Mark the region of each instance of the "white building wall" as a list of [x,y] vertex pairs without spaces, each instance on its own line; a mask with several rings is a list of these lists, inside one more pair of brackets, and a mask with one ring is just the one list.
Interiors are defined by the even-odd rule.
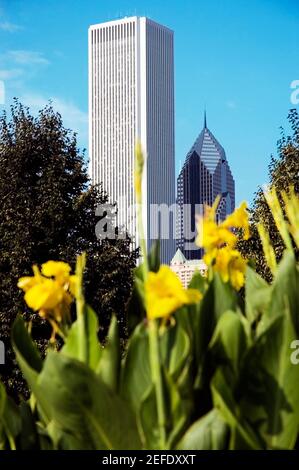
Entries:
[[[134,150],[136,139],[140,138],[144,150],[148,156],[144,176],[144,216],[145,230],[149,247],[151,243],[149,238],[151,227],[155,222],[150,220],[149,205],[165,203],[170,205],[175,202],[174,121],[173,33],[168,29],[146,18],[132,17],[91,26],[89,32],[89,145],[91,179],[94,184],[102,182],[112,202],[118,202],[118,226],[124,226],[139,246],[135,210],[131,215],[129,209],[134,205],[135,199],[133,179],[134,165]],[[176,250],[172,232],[169,240],[161,240],[161,257],[163,262],[169,262]]]

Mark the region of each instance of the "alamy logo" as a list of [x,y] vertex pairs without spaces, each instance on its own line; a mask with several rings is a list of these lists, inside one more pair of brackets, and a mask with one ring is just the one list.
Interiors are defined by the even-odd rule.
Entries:
[[291,103],[295,105],[298,105],[299,103],[299,80],[293,80],[290,86],[294,91],[291,94]]
[[[192,220],[194,216],[202,216],[204,212],[204,206],[201,204],[190,205],[192,204],[176,204],[168,205],[163,203],[161,204],[150,204],[148,212],[149,218],[149,225],[148,236],[150,240],[182,240],[184,245],[184,250],[198,250],[198,246],[194,243],[196,236],[202,241],[202,233],[198,232],[202,227],[192,227]],[[95,231],[97,239],[105,239],[126,238],[127,234],[126,227],[119,224],[117,218],[118,213],[116,204],[99,204],[96,209],[95,215],[100,218],[95,227]],[[134,227],[136,223],[137,206],[133,204],[126,207],[127,215],[127,224]],[[125,207],[126,199],[120,198],[120,207]]]
[[6,364],[5,363],[5,347],[3,342],[1,340],[0,343],[0,365]]
[[298,365],[299,363],[299,340],[293,340],[290,346],[290,348],[294,350],[291,354],[290,359],[292,364],[294,365]]
[[5,85],[3,81],[1,79],[0,82],[0,105],[4,105],[5,103]]

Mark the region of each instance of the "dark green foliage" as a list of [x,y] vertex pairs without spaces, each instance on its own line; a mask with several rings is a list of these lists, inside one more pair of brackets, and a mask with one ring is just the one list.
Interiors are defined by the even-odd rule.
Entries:
[[[269,182],[270,186],[275,187],[278,193],[292,185],[295,189],[295,193],[299,193],[299,115],[296,109],[290,110],[288,118],[291,126],[292,132],[292,136],[286,136],[284,132],[278,143],[277,158],[271,157],[271,161],[269,165]],[[261,221],[270,235],[271,241],[276,253],[277,260],[281,260],[284,248],[284,245],[276,227],[263,193],[261,186],[256,193],[251,213],[251,238],[247,241],[240,242],[238,247],[244,256],[254,261],[258,273],[267,280],[271,281],[271,274],[264,257],[260,240],[257,231],[256,224]],[[283,202],[281,197],[279,197],[280,201],[283,207]],[[296,255],[298,260],[298,252],[295,250]]]
[[131,272],[135,264],[136,253],[130,251],[130,239],[98,240],[95,234],[95,227],[98,219],[95,215],[95,206],[107,202],[107,196],[100,187],[88,187],[89,182],[83,153],[78,150],[76,135],[63,127],[61,116],[53,110],[51,105],[40,111],[38,117],[31,116],[29,110],[16,101],[11,109],[11,118],[4,113],[0,118],[0,316],[0,337],[6,344],[6,366],[0,366],[0,374],[10,393],[16,397],[26,392],[21,374],[17,367],[10,345],[10,331],[12,323],[19,312],[25,312],[26,319],[32,319],[33,336],[41,348],[45,347],[50,333],[48,326],[37,316],[25,310],[25,306],[16,284],[19,277],[31,273],[31,266],[35,263],[39,264],[50,259],[74,262],[76,255],[84,250],[87,251],[86,294],[100,319],[100,333],[102,337],[106,334],[111,314],[115,312],[120,324],[120,335],[125,336],[125,308],[131,288],[132,278]]

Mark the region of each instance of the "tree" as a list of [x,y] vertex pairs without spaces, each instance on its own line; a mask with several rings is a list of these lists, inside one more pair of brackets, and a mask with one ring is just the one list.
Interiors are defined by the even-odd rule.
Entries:
[[[297,109],[292,109],[289,113],[288,118],[292,131],[292,135],[286,136],[283,130],[281,140],[278,141],[277,158],[272,157],[269,166],[269,183],[270,187],[275,187],[279,194],[282,190],[287,190],[289,186],[294,186],[295,192],[299,194],[299,115]],[[277,261],[281,259],[284,249],[284,245],[276,227],[274,220],[271,214],[264,196],[263,190],[260,186],[255,195],[253,206],[251,210],[251,238],[247,241],[239,242],[239,248],[244,256],[250,259],[254,260],[257,272],[268,281],[271,281],[272,277],[269,269],[266,263],[257,229],[257,223],[261,221],[269,233],[272,244],[275,250]],[[283,207],[283,199],[279,197],[280,201]]]
[[17,287],[18,277],[31,273],[31,266],[52,259],[65,260],[74,266],[76,254],[83,251],[87,251],[86,294],[91,304],[99,316],[101,327],[100,335],[104,337],[112,311],[116,313],[121,327],[121,334],[125,337],[125,309],[130,293],[132,281],[132,270],[135,265],[137,253],[131,250],[130,238],[96,239],[95,228],[98,219],[95,215],[95,209],[98,204],[105,204],[109,199],[100,186],[96,187],[90,186],[84,156],[77,146],[76,134],[64,128],[61,116],[54,111],[51,104],[40,111],[37,117],[33,117],[28,109],[16,100],[11,108],[11,118],[4,113],[0,118],[0,317],[0,338],[6,345],[6,365],[0,367],[1,378],[5,383],[9,393],[15,396],[26,393],[20,371],[17,367],[10,344],[10,330],[17,313],[24,312],[25,317],[32,322],[32,332],[40,348],[44,348],[50,334],[48,327],[38,316],[26,311],[22,297]]

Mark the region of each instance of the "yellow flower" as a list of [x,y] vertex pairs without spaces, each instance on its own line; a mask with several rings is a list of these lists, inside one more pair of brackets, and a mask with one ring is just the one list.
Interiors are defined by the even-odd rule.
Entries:
[[75,296],[75,287],[77,284],[77,275],[70,275],[71,267],[66,263],[52,260],[42,264],[41,273],[37,266],[33,266],[34,275],[20,278],[18,282],[18,287],[22,289],[25,293],[24,299],[26,303],[32,310],[37,311],[42,318],[46,318],[52,326],[53,330],[52,341],[57,332],[61,333],[61,328],[58,326],[68,322],[70,318],[70,306]]
[[238,251],[229,247],[225,247],[218,250],[217,254],[214,261],[213,267],[213,271],[219,273],[223,281],[226,282],[230,281],[231,285],[237,290],[238,290],[244,285],[245,281],[245,274],[247,262],[241,255]]
[[44,279],[43,281],[35,285],[26,291],[24,299],[29,307],[36,311],[43,310],[52,310],[56,307],[63,301],[64,295],[64,290],[62,286],[56,281],[51,279]]
[[221,223],[222,227],[230,229],[231,228],[239,228],[243,229],[243,237],[246,241],[250,236],[249,225],[249,221],[247,207],[247,203],[243,201],[239,207],[231,214],[230,214],[222,224]]
[[[218,250],[217,251],[216,255],[213,261],[213,270],[221,275],[222,279],[225,283],[229,281],[229,265],[231,258],[231,249],[226,247]],[[204,261],[207,262],[206,259],[206,254],[204,257]]]
[[208,258],[213,259],[216,254],[217,249],[221,248],[224,246],[229,246],[233,248],[236,244],[238,239],[232,230],[235,228],[242,228],[244,232],[243,235],[244,239],[249,239],[249,223],[246,203],[244,202],[231,214],[227,217],[225,221],[219,224],[216,223],[215,218],[216,211],[219,199],[218,197],[212,207],[206,207],[204,216],[198,219],[197,227],[198,235],[196,241],[197,245],[204,248],[209,254]]
[[246,202],[244,202],[231,214],[222,223],[218,224],[215,221],[219,198],[218,197],[212,207],[206,207],[204,217],[200,218],[197,225],[198,235],[196,243],[205,250],[204,259],[205,263],[210,267],[211,271],[218,272],[224,282],[230,281],[234,288],[238,290],[244,285],[245,277],[245,273],[247,262],[235,248],[238,240],[238,236],[234,233],[234,229],[238,228],[243,230],[243,239],[248,239],[250,235],[249,230],[249,222]]
[[67,263],[60,261],[53,261],[51,260],[41,265],[41,271],[44,276],[50,277],[54,277],[58,279],[63,279],[68,278],[69,274],[70,274],[71,268]]
[[71,275],[69,278],[69,289],[71,293],[75,298],[76,296],[78,284],[78,277],[75,275]]
[[166,265],[161,265],[159,270],[157,273],[149,272],[148,277],[145,283],[145,292],[147,315],[149,319],[160,318],[167,318],[176,310],[186,304],[197,303],[202,298],[202,294],[195,289],[185,289],[176,274]]
[[38,283],[38,281],[35,276],[27,276],[19,278],[17,285],[17,286],[25,292],[32,288],[34,286]]
[[231,285],[237,290],[239,290],[244,286],[245,282],[245,274],[247,265],[247,261],[241,255],[237,250],[233,250],[235,251],[235,255],[233,256],[230,264],[230,268],[229,273]]
[[233,232],[227,228],[217,224],[215,221],[205,220],[204,218],[199,220],[197,228],[199,234],[196,240],[197,244],[202,247],[208,252],[212,251],[215,255],[215,251],[225,245],[233,246],[236,244],[237,238]]

